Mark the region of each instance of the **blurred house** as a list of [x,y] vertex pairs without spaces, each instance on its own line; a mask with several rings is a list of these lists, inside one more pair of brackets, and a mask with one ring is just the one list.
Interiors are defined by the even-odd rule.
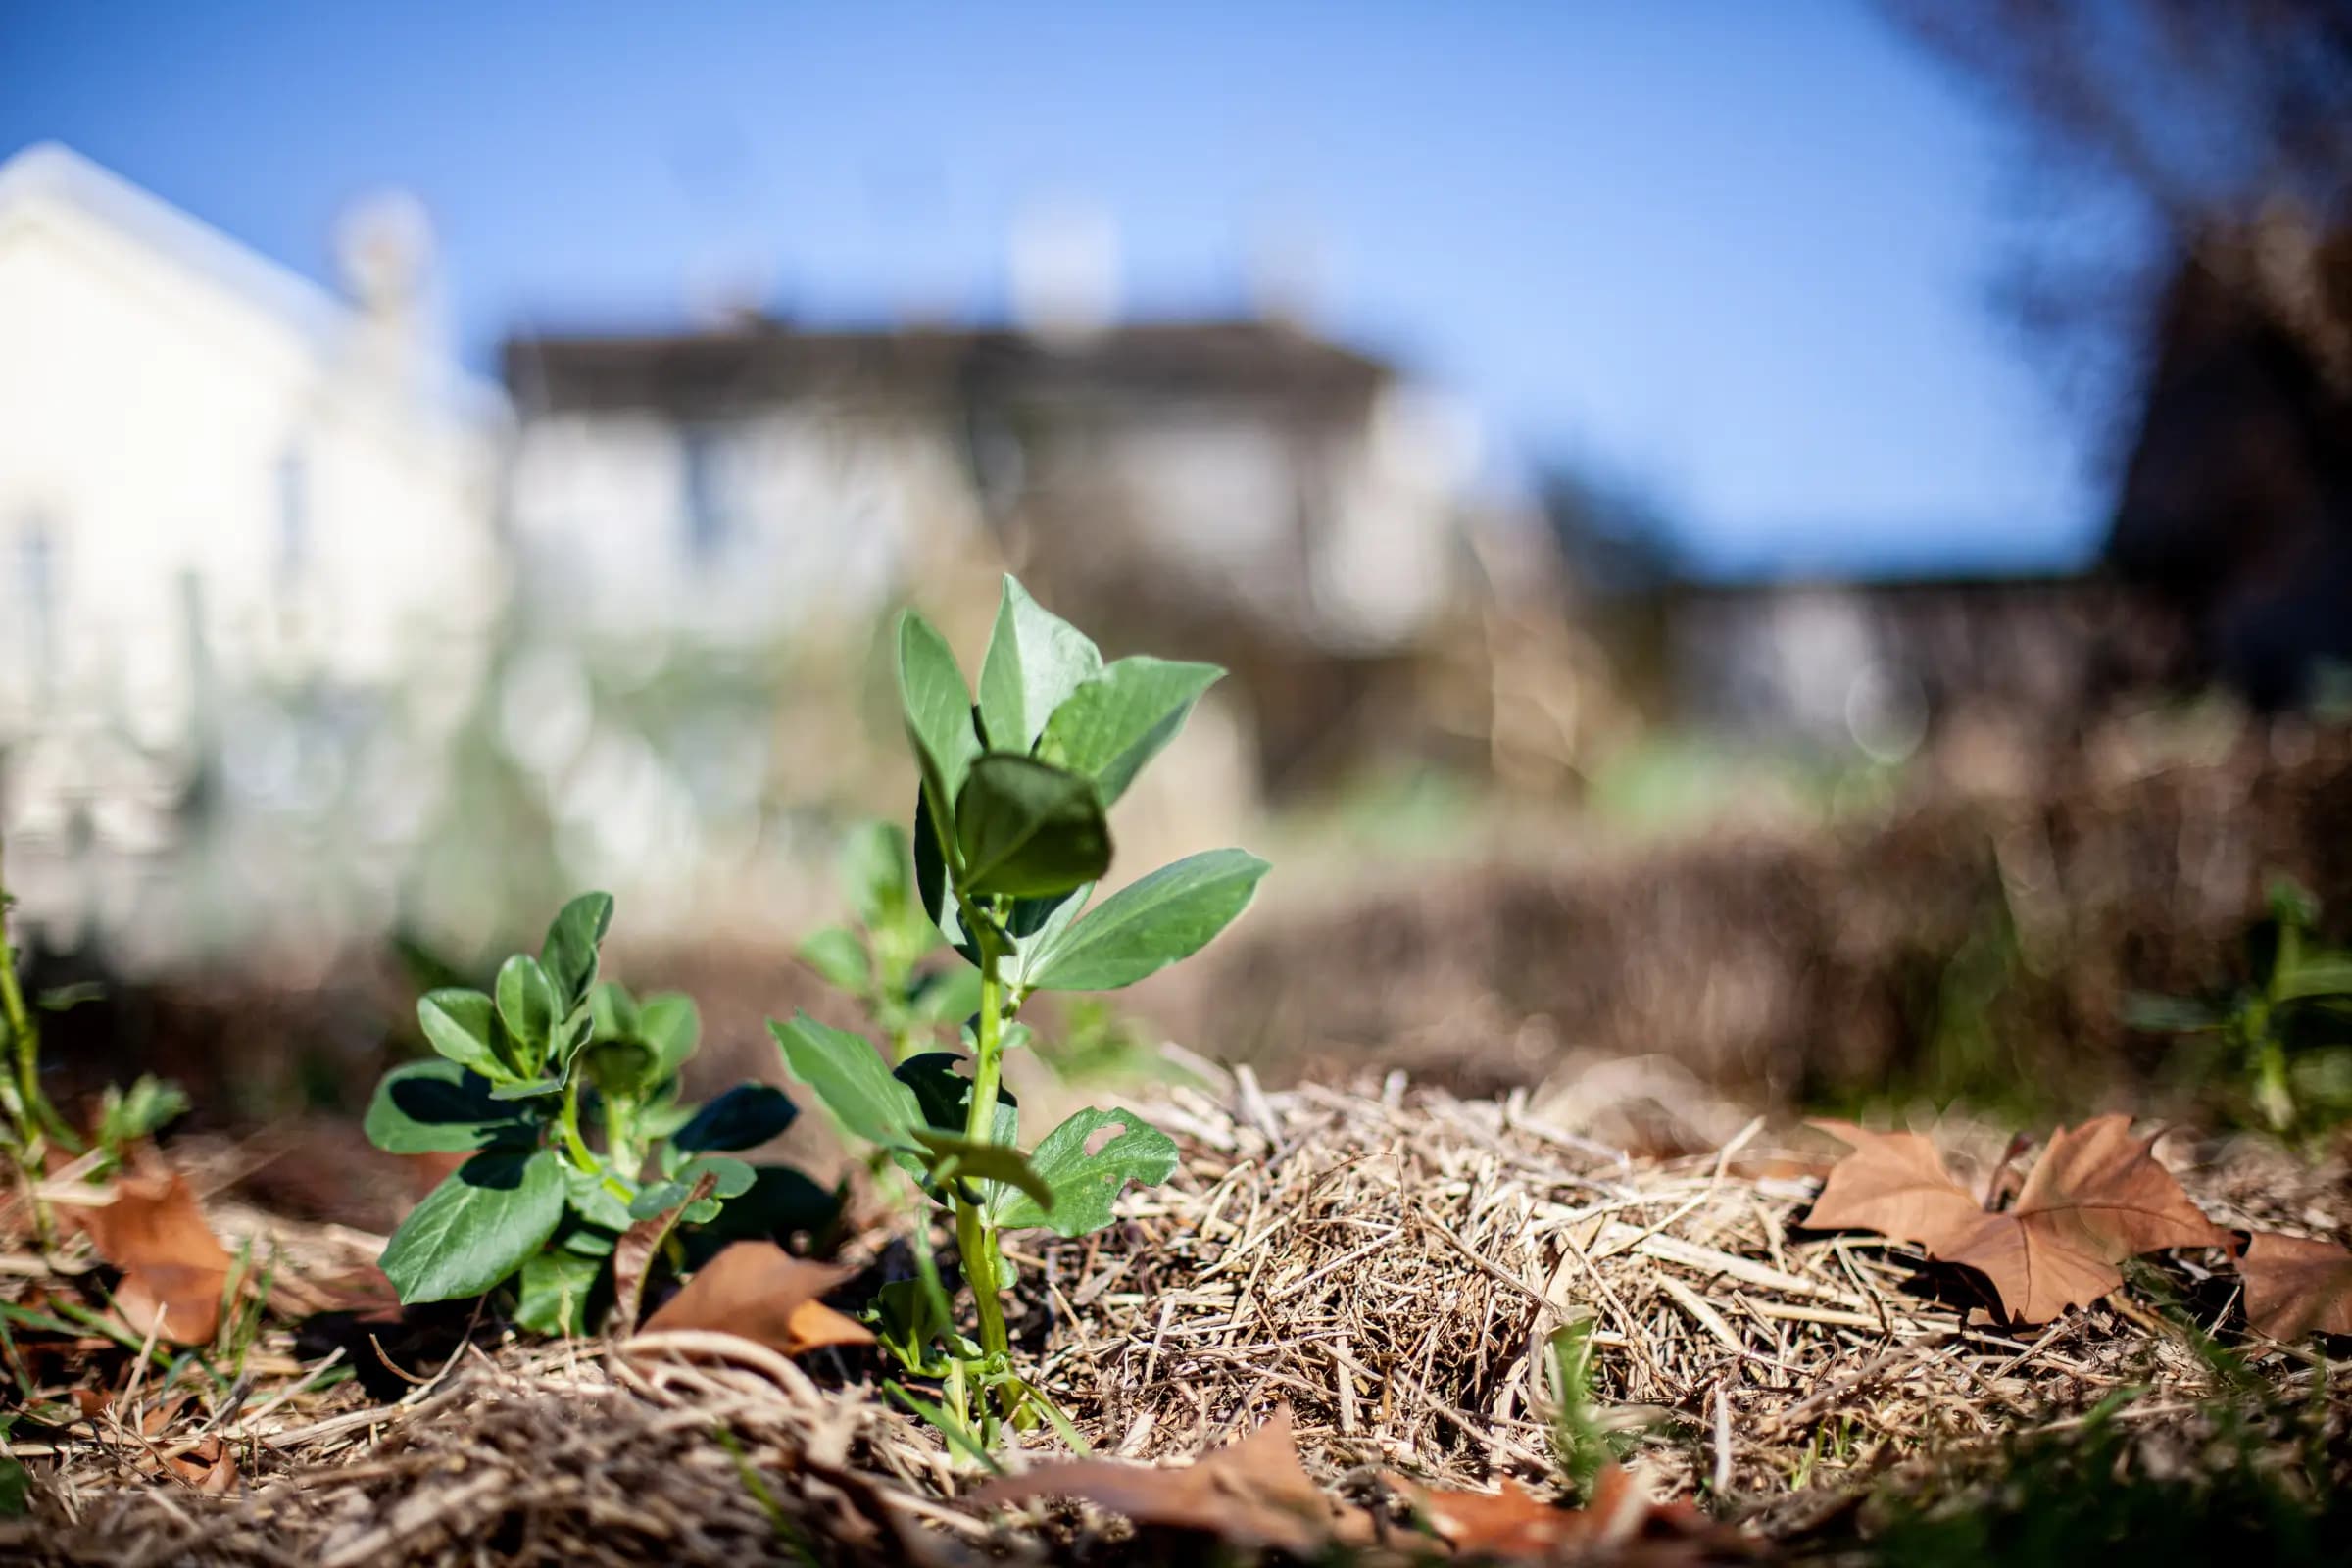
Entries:
[[2121,574],[2154,589],[2186,612],[2200,631],[2207,662],[2264,707],[2309,701],[2328,666],[2352,667],[2352,232],[2325,232],[2282,215],[2243,232],[2212,234],[2180,262],[2152,327],[2147,388],[2106,552]]
[[522,420],[511,501],[524,592],[568,604],[587,627],[750,640],[878,608],[938,562],[978,557],[1009,563],[1047,601],[1068,607],[1114,647],[1212,659],[1233,668],[1268,783],[1337,767],[1339,747],[1378,736],[1364,706],[1394,689],[1392,736],[1410,729],[1410,669],[1477,583],[1465,533],[1474,444],[1458,416],[1405,383],[1391,366],[1270,319],[1092,326],[1076,331],[909,329],[811,332],[760,321],[681,336],[522,336],[505,346],[505,375]]
[[1957,718],[1998,725],[2026,746],[2068,740],[2121,694],[2161,684],[2180,667],[2180,646],[2176,623],[2143,595],[2099,575],[1676,585],[1667,592],[1664,613],[1673,703],[1681,715],[1710,727],[1763,739],[1790,739],[1857,750],[1878,761],[1901,761]]
[[[159,853],[208,811],[242,798],[314,815],[384,788],[359,752],[397,710],[422,756],[469,698],[484,629],[504,592],[494,529],[504,398],[435,354],[429,335],[429,250],[420,213],[396,201],[359,210],[339,239],[351,298],[338,298],[60,146],[43,144],[0,166],[0,818],[19,890],[64,860]],[[137,892],[90,893],[120,913]],[[411,774],[399,789],[429,794],[430,776]],[[41,901],[53,911],[75,899],[54,887]]]

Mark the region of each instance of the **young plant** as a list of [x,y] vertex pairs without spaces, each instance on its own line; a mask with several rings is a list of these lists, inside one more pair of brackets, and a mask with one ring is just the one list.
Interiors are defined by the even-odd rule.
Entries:
[[[97,1125],[86,1142],[68,1124],[48,1099],[41,1083],[41,1041],[39,1027],[26,1004],[17,970],[17,955],[7,933],[7,912],[15,902],[0,876],[0,1050],[5,1052],[5,1070],[0,1070],[0,1141],[24,1187],[38,1241],[45,1249],[52,1239],[51,1218],[38,1191],[53,1156],[92,1156],[78,1166],[88,1181],[104,1181],[121,1166],[129,1149],[186,1110],[188,1099],[176,1086],[142,1075],[127,1092],[111,1083],[104,1089]],[[60,1010],[82,998],[43,998],[42,1005]]]
[[664,1244],[674,1264],[723,1239],[820,1225],[830,1216],[831,1197],[788,1167],[755,1167],[731,1155],[780,1135],[798,1113],[788,1096],[770,1086],[745,1083],[699,1106],[680,1102],[678,1074],[699,1044],[699,1017],[691,1000],[672,994],[638,1000],[614,982],[598,983],[599,950],[614,908],[609,895],[589,894],[570,902],[554,920],[538,957],[516,954],[500,968],[493,996],[466,989],[436,990],[417,1003],[418,1024],[438,1056],[394,1068],[380,1083],[367,1116],[366,1131],[378,1147],[397,1153],[464,1153],[471,1155],[416,1206],[391,1239],[380,1264],[405,1303],[469,1298],[514,1283],[517,1323],[542,1332],[585,1333],[612,1298],[614,1248],[632,1224],[676,1215]]
[[1089,896],[1112,861],[1106,811],[1180,727],[1221,669],[1138,656],[1106,663],[1091,639],[1043,609],[1008,576],[974,696],[943,636],[911,610],[899,621],[898,676],[907,737],[920,776],[910,848],[919,908],[978,974],[978,1001],[964,1037],[967,1054],[924,1053],[887,1069],[870,1042],[801,1016],[773,1027],[791,1073],[816,1093],[849,1132],[887,1151],[931,1200],[951,1211],[963,1274],[973,1288],[978,1340],[956,1333],[918,1226],[919,1280],[904,1284],[879,1303],[882,1342],[909,1370],[945,1378],[953,1426],[969,1422],[973,1390],[995,1390],[978,1407],[985,1443],[999,1412],[1016,1421],[1054,1413],[1012,1370],[1000,1294],[1008,1282],[998,1241],[1004,1231],[1039,1227],[1077,1237],[1109,1224],[1114,1200],[1129,1180],[1155,1185],[1174,1170],[1173,1142],[1130,1111],[1084,1108],[1048,1134],[1025,1155],[1017,1152],[1018,1107],[1001,1085],[1004,1056],[1030,1037],[1017,1015],[1036,992],[1096,992],[1125,987],[1200,950],[1245,909],[1267,864],[1239,849],[1199,854],[1154,871],[1089,909]]
[[893,1060],[904,1060],[936,1040],[936,1029],[967,1019],[979,1006],[979,977],[974,969],[925,970],[922,962],[942,950],[942,935],[917,899],[906,833],[895,824],[877,820],[858,824],[844,843],[838,878],[858,921],[854,926],[830,926],[813,933],[801,944],[798,956],[831,985],[857,998],[873,1023],[889,1039]]
[[2228,1110],[2282,1136],[2308,1137],[2352,1117],[2352,953],[2324,947],[2314,940],[2320,909],[2310,894],[2282,879],[2270,887],[2270,915],[2250,928],[2245,939],[2251,983],[2194,998],[2135,995],[2127,1001],[2126,1021],[2136,1029],[2200,1037],[2205,1049],[2185,1053],[2186,1075],[2201,1085],[2220,1081]]

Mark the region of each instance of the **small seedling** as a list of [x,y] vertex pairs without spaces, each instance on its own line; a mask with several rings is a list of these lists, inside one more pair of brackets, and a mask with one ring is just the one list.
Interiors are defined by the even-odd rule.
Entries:
[[1132,1112],[1088,1108],[1075,1113],[1024,1154],[1017,1151],[1018,1106],[1001,1085],[1004,1056],[1030,1039],[1017,1014],[1032,994],[1120,989],[1199,951],[1245,909],[1267,864],[1232,848],[1194,856],[1154,871],[1089,909],[1089,895],[1112,862],[1106,811],[1177,732],[1221,669],[1139,656],[1106,663],[1090,638],[1045,610],[1007,576],[975,697],[944,637],[913,611],[899,620],[898,677],[907,738],[921,776],[909,844],[918,909],[978,974],[977,1007],[963,1034],[966,1053],[919,1053],[889,1069],[870,1041],[801,1016],[772,1026],[793,1076],[811,1088],[850,1133],[886,1151],[925,1197],[949,1209],[977,1312],[977,1340],[957,1333],[923,1234],[916,1238],[921,1277],[888,1291],[876,1307],[880,1340],[910,1373],[941,1376],[949,1395],[938,1425],[966,1439],[976,1414],[984,1447],[1000,1415],[1023,1425],[1051,1415],[1045,1401],[1013,1371],[1000,1293],[1009,1282],[998,1241],[1002,1232],[1038,1226],[1075,1237],[1106,1226],[1126,1182],[1163,1182],[1175,1168],[1174,1143]]
[[943,970],[924,968],[925,960],[944,951],[943,935],[918,901],[906,830],[888,822],[871,820],[856,827],[845,842],[838,877],[858,923],[825,927],[803,941],[798,956],[832,986],[858,999],[872,1022],[889,1040],[894,1060],[904,1060],[936,1041],[937,1030],[970,1017],[981,1002],[979,974],[968,966]]
[[[110,1084],[104,1091],[97,1125],[88,1141],[79,1136],[54,1107],[41,1083],[41,1035],[17,974],[17,955],[7,931],[7,912],[15,902],[0,877],[0,1047],[5,1047],[6,1068],[0,1075],[0,1148],[6,1152],[27,1196],[38,1242],[45,1250],[55,1238],[52,1218],[38,1192],[53,1153],[72,1159],[89,1155],[78,1167],[86,1181],[103,1182],[121,1166],[129,1149],[186,1110],[188,1099],[176,1086],[142,1075],[127,1092]],[[42,998],[43,1006],[60,1011],[89,998],[85,988]]]
[[2126,1021],[2136,1030],[2186,1035],[2197,1044],[2183,1054],[2184,1077],[2220,1090],[2225,1110],[2282,1136],[2306,1138],[2352,1117],[2352,953],[2320,945],[2314,938],[2320,907],[2307,892],[2282,879],[2271,885],[2269,916],[2250,927],[2245,941],[2250,983],[2194,998],[2137,995],[2127,1000]]
[[833,1200],[798,1172],[731,1157],[781,1134],[798,1113],[788,1096],[770,1086],[743,1083],[699,1107],[680,1102],[678,1074],[699,1044],[699,1017],[691,1000],[674,994],[636,999],[615,982],[598,983],[599,950],[614,908],[609,895],[589,894],[569,903],[553,922],[539,956],[514,955],[498,971],[494,996],[464,989],[436,990],[417,1003],[418,1023],[437,1056],[392,1069],[377,1088],[365,1127],[377,1147],[399,1153],[466,1153],[471,1156],[419,1202],[391,1238],[380,1264],[405,1303],[464,1298],[514,1283],[517,1323],[542,1332],[586,1333],[612,1298],[614,1247],[634,1223],[675,1219],[664,1243],[674,1263],[726,1239],[822,1225]]

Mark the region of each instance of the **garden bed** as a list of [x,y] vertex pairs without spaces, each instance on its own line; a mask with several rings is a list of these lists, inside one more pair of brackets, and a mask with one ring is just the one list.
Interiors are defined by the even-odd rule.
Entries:
[[[1580,1093],[1466,1102],[1402,1080],[1262,1093],[1248,1075],[1206,1091],[1173,1090],[1138,1102],[1183,1152],[1171,1185],[1128,1194],[1112,1228],[1072,1243],[1038,1234],[1020,1246],[1015,1340],[1098,1456],[1187,1462],[1289,1410],[1304,1468],[1366,1526],[1333,1549],[1371,1557],[1444,1554],[1439,1538],[1414,1527],[1411,1483],[1482,1491],[1509,1478],[1549,1498],[1614,1458],[1642,1497],[1695,1499],[1707,1518],[1636,1509],[1573,1535],[1575,1549],[1670,1561],[1857,1552],[1961,1513],[1980,1524],[2019,1483],[2019,1446],[2092,1439],[2115,1487],[2234,1484],[2340,1523],[2347,1460],[2344,1341],[2282,1346],[2246,1331],[2221,1251],[2152,1260],[2107,1299],[2024,1333],[2005,1328],[1972,1279],[1872,1236],[1808,1234],[1799,1225],[1837,1150],[1813,1132],[1739,1123],[1705,1155],[1649,1161],[1619,1152],[1647,1118],[1725,1120],[1725,1108]],[[59,1420],[20,1418],[11,1445],[31,1474],[30,1513],[0,1525],[0,1556],[55,1563],[621,1563],[1111,1561],[1180,1539],[1064,1501],[984,1510],[969,1499],[986,1473],[876,1392],[867,1351],[817,1350],[796,1362],[725,1335],[571,1342],[514,1335],[487,1311],[373,1312],[354,1292],[381,1238],[276,1217],[234,1201],[235,1148],[181,1156],[216,1231],[273,1259],[272,1312],[225,1383],[138,1377],[119,1348],[16,1342],[16,1368]],[[2206,1144],[2176,1133],[2156,1152],[2218,1225],[2352,1235],[2345,1172],[2250,1141]],[[0,1289],[20,1304],[87,1287],[21,1250]],[[845,1262],[888,1270],[905,1222],[878,1210],[843,1244]],[[1553,1336],[1577,1323],[1589,1364],[1563,1408]],[[1946,1149],[1999,1161],[2003,1133],[1948,1127]],[[1009,1471],[1067,1452],[1043,1429],[1000,1459]]]

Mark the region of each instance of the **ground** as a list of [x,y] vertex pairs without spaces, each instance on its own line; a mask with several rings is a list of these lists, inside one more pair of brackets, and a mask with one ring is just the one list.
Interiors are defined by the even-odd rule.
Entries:
[[[1509,1478],[1557,1497],[1614,1458],[1647,1497],[1689,1499],[1736,1531],[1621,1544],[1626,1560],[1693,1562],[1750,1554],[1913,1561],[2035,1560],[2034,1542],[1999,1534],[2011,1514],[2058,1522],[2086,1494],[2115,1500],[2049,1546],[2054,1561],[2130,1525],[2175,1544],[2248,1529],[2283,1559],[2294,1533],[2342,1526],[2347,1466],[2345,1343],[2278,1346],[2245,1330],[2222,1251],[2154,1258],[2108,1299],[2022,1333],[1997,1319],[1980,1284],[1873,1236],[1806,1232],[1801,1221],[1838,1147],[1802,1126],[1742,1122],[1701,1153],[1642,1158],[1625,1146],[1731,1115],[1695,1093],[1461,1100],[1401,1079],[1264,1092],[1248,1076],[1140,1101],[1185,1153],[1173,1185],[1129,1195],[1112,1229],[1074,1243],[1036,1233],[1015,1248],[1026,1353],[1099,1455],[1183,1462],[1234,1440],[1288,1406],[1307,1473],[1376,1523],[1338,1555],[1376,1560],[1444,1554],[1411,1521],[1408,1482],[1482,1491]],[[32,1513],[0,1526],[0,1557],[42,1563],[360,1563],[1192,1560],[1182,1540],[1062,1501],[984,1511],[968,1499],[985,1475],[874,1390],[879,1371],[858,1352],[818,1351],[798,1362],[720,1337],[562,1342],[516,1335],[486,1311],[297,1321],[372,1257],[375,1237],[284,1219],[236,1203],[228,1149],[183,1154],[217,1230],[278,1255],[280,1302],[230,1388],[122,1386],[128,1356],[32,1353],[20,1332],[20,1374],[56,1385],[42,1396],[80,1419],[20,1422],[13,1445],[33,1475]],[[2155,1151],[2217,1223],[2342,1236],[2352,1229],[2344,1169],[2262,1144],[2170,1134]],[[2000,1158],[2003,1132],[1952,1125],[1937,1132],[1958,1165]],[[873,1204],[845,1257],[887,1265],[895,1220]],[[12,1298],[66,1285],[23,1253],[4,1260]],[[1561,1395],[1554,1336],[1576,1324],[1590,1367]],[[1014,1471],[1062,1449],[1043,1431],[1001,1461]]]

